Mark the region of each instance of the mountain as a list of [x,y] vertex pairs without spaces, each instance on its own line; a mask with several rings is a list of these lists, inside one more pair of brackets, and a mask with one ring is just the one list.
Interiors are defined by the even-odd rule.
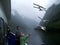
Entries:
[[41,21],[40,24],[47,27],[48,30],[55,30],[53,31],[58,30],[60,30],[60,4],[56,5],[54,4],[49,8],[48,9],[46,12],[45,17],[44,15],[43,20],[48,20],[47,24],[45,24],[45,23]]
[[20,26],[23,30],[28,29],[34,29],[38,24],[35,20],[31,19],[30,19],[26,17],[23,18],[22,15],[16,14],[15,15],[11,15],[11,28],[13,29],[10,29],[14,32],[15,29],[16,31],[16,26]]

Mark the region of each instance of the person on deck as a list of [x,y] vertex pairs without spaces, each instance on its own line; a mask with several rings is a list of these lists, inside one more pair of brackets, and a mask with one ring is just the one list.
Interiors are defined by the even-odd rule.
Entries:
[[20,39],[20,45],[25,45],[28,38],[30,37],[31,33],[29,35],[25,35],[22,31],[21,33],[20,36],[21,34]]
[[16,26],[16,45],[20,45],[20,39],[19,41],[20,33],[20,26]]

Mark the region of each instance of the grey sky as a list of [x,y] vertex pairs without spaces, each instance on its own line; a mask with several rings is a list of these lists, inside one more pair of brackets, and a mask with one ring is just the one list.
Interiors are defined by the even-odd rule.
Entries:
[[19,14],[23,16],[23,17],[27,17],[35,20],[38,22],[40,22],[40,19],[38,17],[39,15],[42,19],[45,13],[45,11],[39,11],[38,9],[34,8],[33,7],[33,3],[39,4],[40,5],[46,8],[47,10],[54,2],[55,4],[57,0],[11,0],[11,8],[17,10]]

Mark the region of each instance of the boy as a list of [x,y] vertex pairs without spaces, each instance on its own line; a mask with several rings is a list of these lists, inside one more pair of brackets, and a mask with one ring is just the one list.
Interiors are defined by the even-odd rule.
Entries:
[[21,34],[20,41],[20,45],[25,45],[25,44],[27,40],[31,34],[30,32],[30,34],[25,36],[23,32],[21,32],[20,36]]

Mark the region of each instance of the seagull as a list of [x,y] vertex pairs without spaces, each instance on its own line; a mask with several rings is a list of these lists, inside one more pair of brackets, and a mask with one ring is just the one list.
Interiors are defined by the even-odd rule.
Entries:
[[[34,3],[32,4],[36,5],[32,7],[39,9],[39,11],[42,11],[47,9],[45,8],[44,7]],[[36,6],[37,6],[37,7],[36,8]]]

